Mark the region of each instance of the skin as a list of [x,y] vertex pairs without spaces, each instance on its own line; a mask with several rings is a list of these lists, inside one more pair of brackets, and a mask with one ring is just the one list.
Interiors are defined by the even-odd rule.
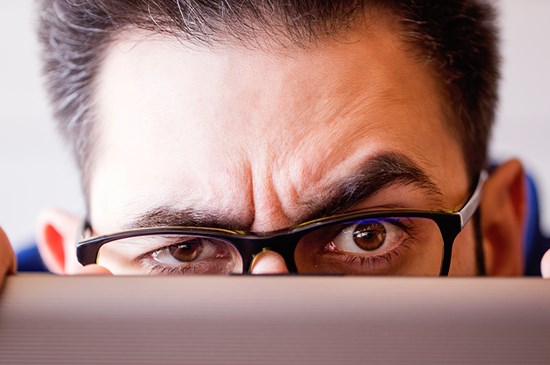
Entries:
[[[97,88],[98,129],[101,135],[90,191],[91,222],[97,234],[123,231],[139,214],[160,206],[169,206],[176,210],[193,208],[223,215],[225,219],[251,231],[262,232],[285,228],[304,221],[309,209],[303,202],[317,199],[333,183],[347,178],[372,157],[384,152],[398,152],[407,156],[426,173],[443,194],[437,199],[412,186],[391,186],[350,209],[386,207],[417,209],[455,209],[463,204],[469,194],[469,182],[459,146],[444,123],[438,87],[428,66],[417,63],[404,51],[405,47],[385,23],[365,30],[348,33],[343,41],[328,40],[318,47],[304,50],[288,49],[274,53],[237,47],[221,47],[211,50],[184,47],[173,39],[151,36],[140,32],[123,34],[108,53]],[[453,273],[474,274],[474,243],[471,227],[467,227],[459,239],[453,260]],[[103,254],[98,262],[116,273],[126,273]],[[270,266],[284,269],[270,254],[271,265],[263,265],[260,259],[255,267],[271,273]]]
[[15,256],[8,239],[4,231],[0,227],[0,287],[2,286],[5,276],[9,274],[13,274],[15,272],[16,264]]
[[[107,234],[131,228],[144,213],[164,206],[174,211],[192,209],[224,218],[216,225],[236,227],[255,232],[265,232],[289,227],[308,219],[312,204],[322,204],[331,186],[352,177],[358,169],[382,153],[400,153],[414,163],[429,179],[440,193],[434,194],[415,184],[392,184],[345,210],[402,208],[429,210],[457,210],[466,202],[471,188],[461,148],[444,119],[442,93],[429,63],[421,63],[409,54],[391,21],[379,18],[367,27],[360,26],[336,39],[325,39],[308,48],[269,46],[262,50],[236,46],[219,46],[208,48],[186,45],[170,37],[129,30],[120,34],[107,53],[96,84],[97,142],[89,187],[90,218],[95,234]],[[511,161],[496,170],[485,186],[481,210],[483,244],[489,274],[512,275],[521,273],[521,234],[524,211],[523,172],[518,161]],[[48,211],[39,220],[39,238],[41,253],[53,272],[73,274],[83,272],[74,255],[74,239],[80,220],[59,211]],[[476,274],[474,230],[470,221],[454,242],[451,275],[472,275]],[[127,273],[129,268],[114,259],[118,252],[106,248],[101,251],[97,265],[85,267],[86,273]],[[251,273],[282,273],[287,271],[283,258],[272,252],[265,252],[254,261]],[[144,247],[133,247],[122,253],[135,258],[148,252]]]

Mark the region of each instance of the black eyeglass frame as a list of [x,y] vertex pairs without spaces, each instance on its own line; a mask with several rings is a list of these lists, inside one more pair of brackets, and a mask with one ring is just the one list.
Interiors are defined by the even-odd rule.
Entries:
[[335,215],[310,221],[288,228],[275,231],[258,233],[218,228],[178,226],[172,226],[141,228],[85,239],[86,235],[92,233],[92,227],[88,220],[84,220],[81,232],[82,240],[76,243],[76,251],[78,260],[82,265],[95,264],[101,246],[113,241],[135,237],[154,235],[189,235],[226,241],[234,246],[240,254],[243,261],[243,272],[248,272],[254,255],[266,249],[279,253],[285,261],[290,272],[297,272],[294,256],[295,249],[301,238],[305,235],[326,226],[341,223],[378,218],[403,217],[430,219],[435,222],[439,229],[443,239],[443,253],[439,276],[448,276],[450,268],[453,244],[455,239],[477,210],[481,199],[481,193],[484,183],[488,177],[488,173],[484,169],[479,175],[476,187],[467,201],[459,211],[437,211],[405,210],[399,209],[378,211],[366,210]]

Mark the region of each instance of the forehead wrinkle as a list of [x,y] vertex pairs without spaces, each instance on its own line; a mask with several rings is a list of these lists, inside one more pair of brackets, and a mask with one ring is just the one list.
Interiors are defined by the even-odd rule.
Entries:
[[[286,199],[279,202],[288,217],[296,216],[300,210],[298,202],[303,194],[317,189],[340,163],[350,156],[341,150],[362,140],[373,140],[373,135],[384,128],[384,110],[392,111],[406,103],[398,92],[385,84],[372,91],[363,88],[359,79],[352,78],[353,82],[333,88],[328,87],[324,90],[335,89],[334,93],[325,92],[323,96],[315,98],[315,103],[306,103],[307,107],[297,114],[297,121],[290,133],[278,135],[277,139],[264,148],[273,156],[272,172],[277,175],[276,181],[282,181],[286,183],[274,185],[277,195]],[[327,146],[336,146],[336,148],[327,148]],[[310,121],[317,120],[316,124]]]
[[[292,148],[283,148],[278,163],[279,167],[288,166],[290,160],[292,167],[292,171],[301,178],[297,180],[307,182],[306,186],[298,186],[298,191],[310,187],[312,183],[321,181],[337,166],[350,157],[346,150],[350,145],[369,142],[377,143],[376,135],[386,128],[385,122],[386,118],[385,110],[395,113],[395,110],[405,104],[402,98],[396,97],[396,93],[388,89],[380,96],[365,92],[358,93],[352,97],[343,96],[338,99],[334,97],[323,101],[317,109],[308,116],[317,119],[318,123],[304,123],[308,128],[300,131],[297,144]],[[331,146],[335,148],[326,148]]]
[[[292,206],[302,194],[316,189],[326,176],[330,174],[333,167],[341,163],[346,155],[340,155],[338,145],[345,147],[353,140],[369,137],[374,128],[384,128],[382,115],[384,111],[378,111],[375,115],[373,106],[387,105],[386,109],[396,108],[397,102],[396,97],[401,95],[390,87],[390,83],[396,81],[392,73],[387,72],[369,84],[367,80],[373,80],[373,76],[368,70],[364,73],[354,69],[357,64],[355,58],[348,61],[341,56],[335,66],[341,67],[348,71],[337,79],[323,78],[323,73],[310,67],[306,72],[316,76],[310,84],[303,83],[304,77],[295,77],[298,88],[296,93],[286,93],[285,100],[270,100],[271,93],[269,89],[259,108],[265,105],[273,104],[270,113],[271,123],[253,125],[253,132],[243,137],[238,136],[249,132],[239,127],[230,129],[230,137],[227,129],[221,128],[215,144],[235,138],[239,142],[247,142],[245,138],[253,137],[261,147],[244,152],[267,156],[269,152],[275,159],[266,171],[272,174],[279,174],[284,177],[283,182],[274,186],[279,198],[275,203],[284,210],[287,217],[293,212]],[[222,197],[223,191],[211,180],[207,180],[214,185],[201,185],[200,189],[210,194],[211,188],[217,188],[210,200],[217,208],[220,204],[216,198]],[[238,110],[230,116],[243,118],[244,123],[249,124],[263,114],[247,115]],[[220,163],[226,170],[222,170],[224,175],[240,171],[243,166],[234,166],[230,168]],[[346,128],[339,128],[350,123],[356,123],[357,127],[351,136]],[[282,92],[285,92],[286,83],[293,74],[287,70],[286,78],[281,80]],[[239,164],[229,156],[235,151],[224,150],[224,158],[231,163]],[[253,203],[247,203],[248,212],[255,216],[258,211]],[[247,202],[254,201],[252,192],[240,193]],[[271,129],[277,131],[264,137],[261,132]],[[325,147],[334,145],[334,141],[340,141],[335,149]],[[382,94],[375,100],[369,95],[378,93]],[[227,114],[225,109],[219,114],[229,120]],[[328,69],[327,77],[332,74],[334,70]],[[295,95],[300,97],[305,90],[303,98],[294,99]],[[229,202],[226,207],[234,209]],[[292,197],[286,200],[280,199],[288,196]],[[207,150],[212,150],[213,146],[208,146]],[[243,76],[234,72],[238,78]],[[299,175],[299,179],[290,179]],[[240,149],[247,149],[240,144]],[[258,175],[258,182],[263,176]],[[290,101],[289,108],[285,103]],[[362,83],[366,86],[363,90]]]

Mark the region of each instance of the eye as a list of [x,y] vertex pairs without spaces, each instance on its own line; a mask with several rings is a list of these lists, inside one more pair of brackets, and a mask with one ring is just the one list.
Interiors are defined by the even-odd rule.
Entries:
[[365,221],[349,226],[343,229],[331,242],[330,247],[333,251],[343,252],[365,254],[378,254],[392,249],[401,243],[407,235],[404,229],[393,223],[386,221]]
[[214,258],[216,255],[218,250],[216,245],[207,239],[197,238],[178,244],[174,244],[156,251],[151,254],[153,259],[163,264],[173,264],[189,263]]

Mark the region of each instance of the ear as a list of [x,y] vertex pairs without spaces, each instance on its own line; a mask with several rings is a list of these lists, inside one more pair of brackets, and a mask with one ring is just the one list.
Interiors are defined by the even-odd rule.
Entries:
[[77,216],[55,209],[51,209],[42,212],[39,216],[38,222],[37,237],[39,251],[44,262],[48,269],[57,274],[62,274],[73,273],[77,268],[81,266],[76,259],[76,252],[75,243],[77,236],[79,226],[81,221]]
[[502,164],[495,169],[485,184],[481,206],[481,225],[486,268],[489,275],[523,275],[523,235],[526,212],[526,196],[525,183],[526,179],[522,165],[518,160],[511,160]]

